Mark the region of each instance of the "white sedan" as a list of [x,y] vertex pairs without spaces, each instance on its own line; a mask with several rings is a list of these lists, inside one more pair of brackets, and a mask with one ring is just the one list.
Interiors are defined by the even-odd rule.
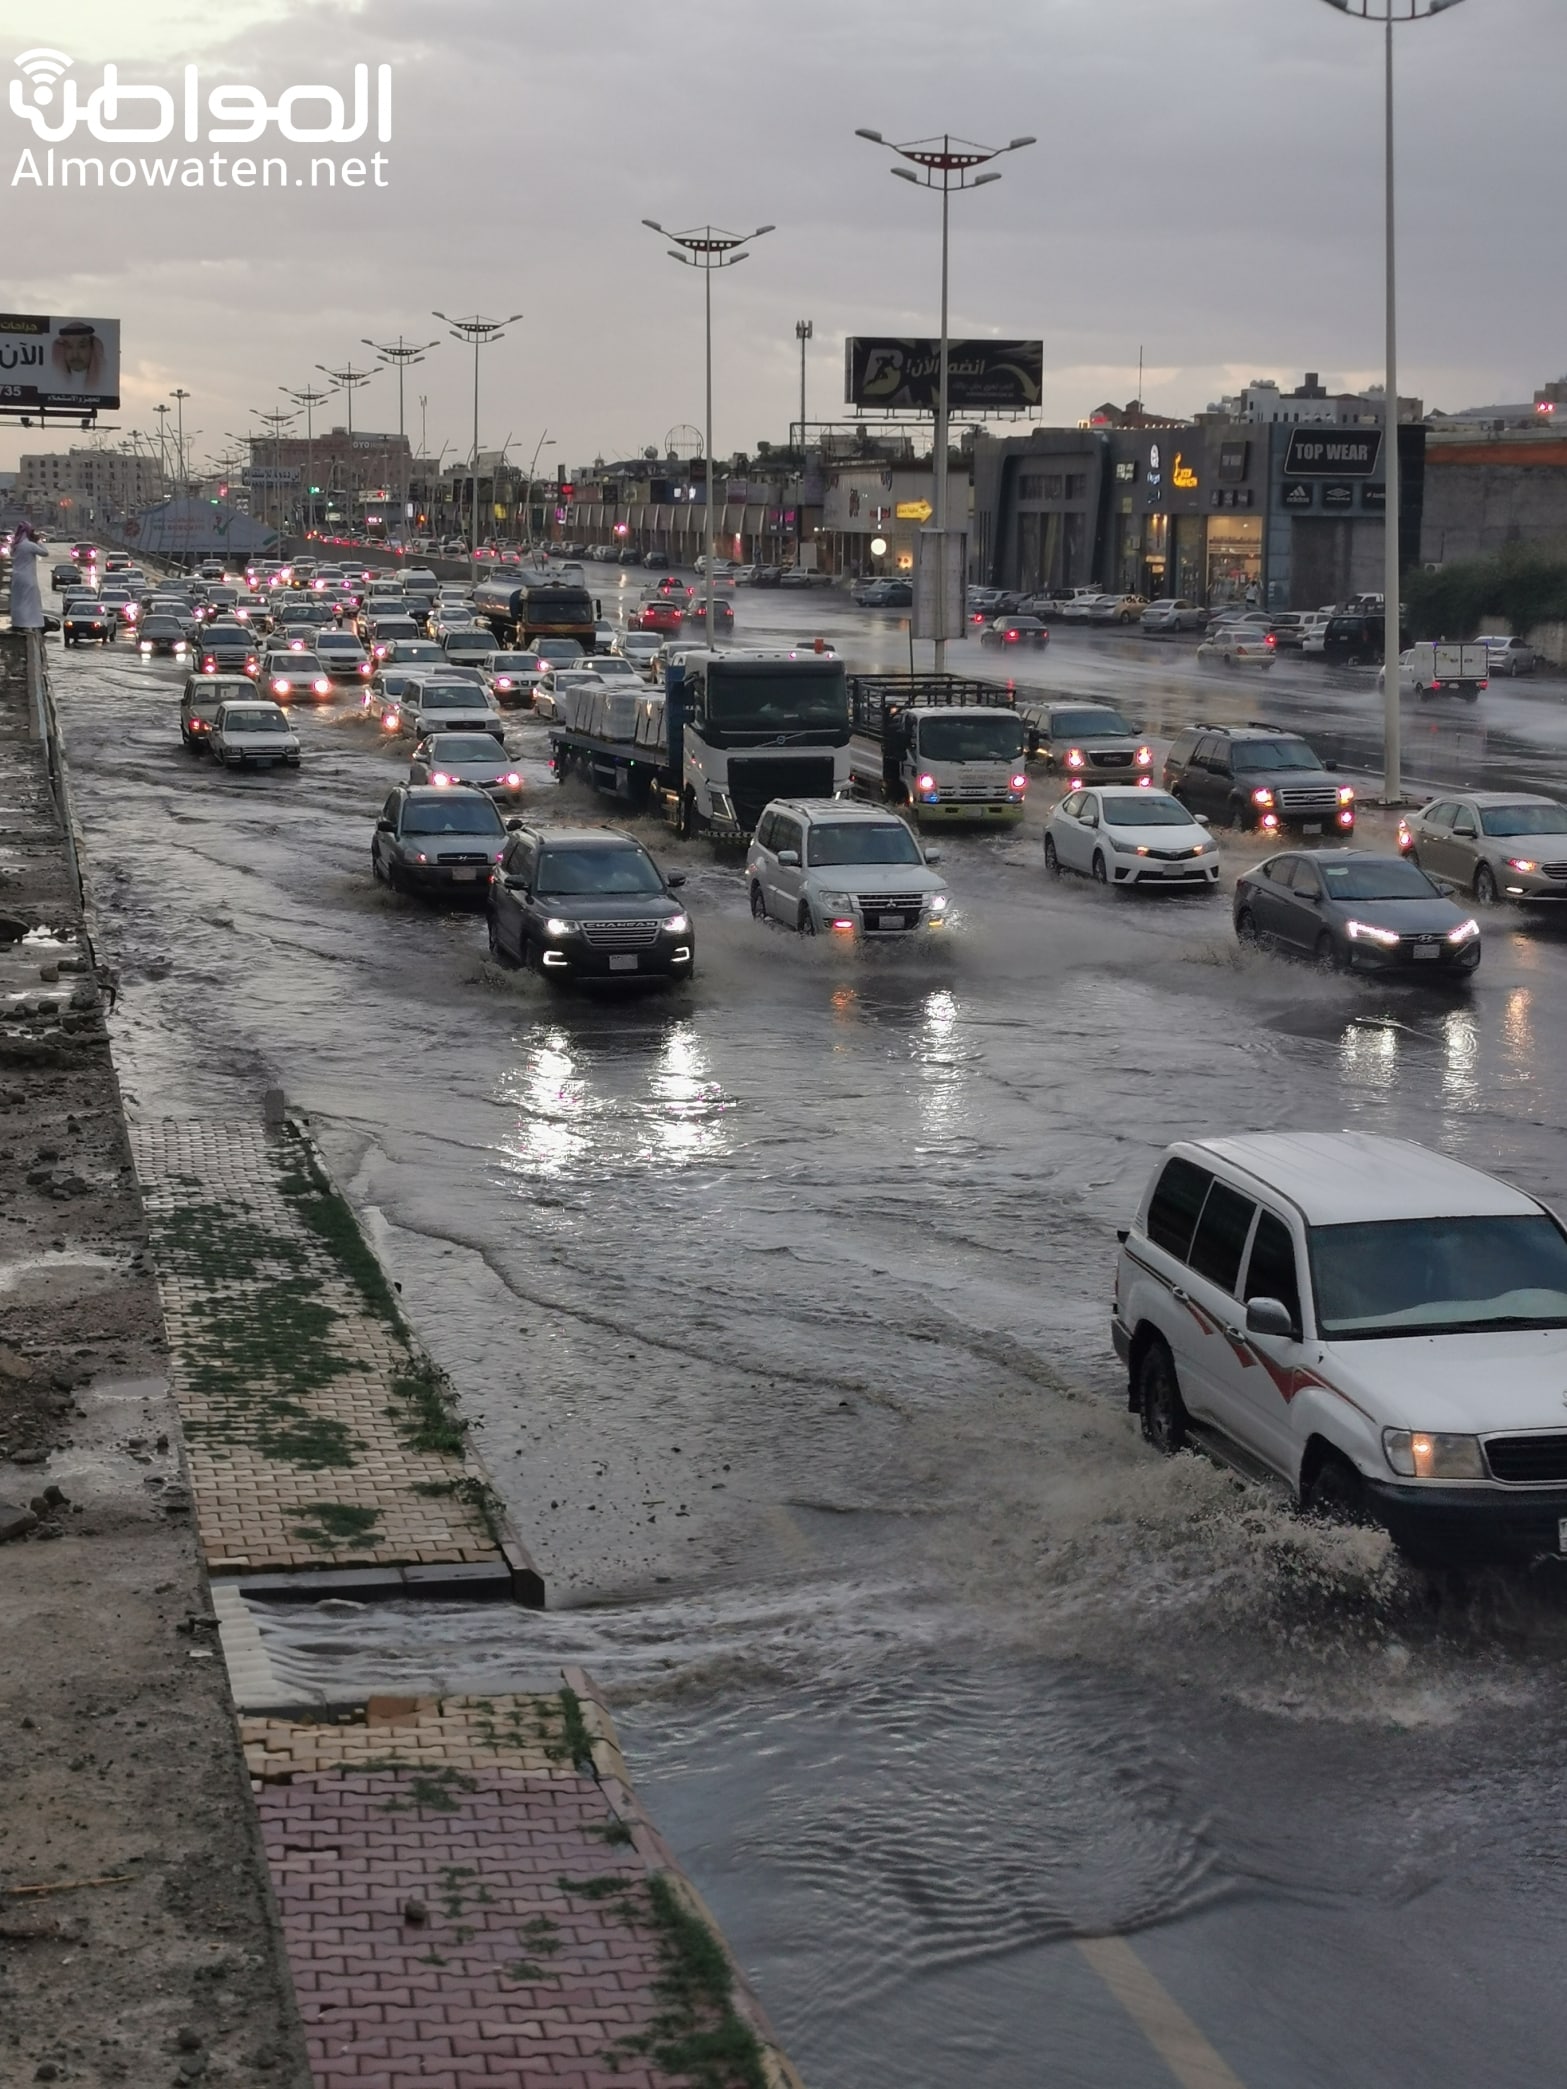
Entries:
[[1209,633],[1198,646],[1195,657],[1202,663],[1216,662],[1225,666],[1271,669],[1276,655],[1276,642],[1272,634],[1259,626],[1242,624],[1223,628]]
[[1173,889],[1217,890],[1220,853],[1201,816],[1195,817],[1170,794],[1148,788],[1116,785],[1074,790],[1052,807],[1047,819],[1043,843],[1046,868],[1055,876],[1068,869],[1091,877],[1097,883],[1118,887],[1139,886]]

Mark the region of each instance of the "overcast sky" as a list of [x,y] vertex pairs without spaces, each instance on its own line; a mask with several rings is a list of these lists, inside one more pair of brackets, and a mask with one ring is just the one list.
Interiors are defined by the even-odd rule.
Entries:
[[[549,464],[631,453],[702,417],[701,285],[639,221],[777,226],[742,267],[715,282],[716,450],[784,439],[798,408],[797,318],[815,321],[807,375],[812,419],[841,412],[844,335],[936,330],[939,206],[899,181],[856,125],[906,140],[943,128],[991,143],[1034,132],[1038,144],[1003,161],[1004,181],[953,203],[953,331],[1044,338],[1046,419],[1072,423],[1102,399],[1132,397],[1141,345],[1150,407],[1184,414],[1255,376],[1374,382],[1382,354],[1380,34],[1314,0],[841,0],[662,0],[360,0],[78,0],[58,10],[0,0],[4,62],[39,44],[64,50],[84,98],[112,61],[124,82],[180,87],[182,65],[197,63],[203,86],[350,85],[355,62],[393,67],[393,122],[382,189],[52,191],[15,178],[24,148],[47,151],[11,105],[0,105],[9,308],[124,321],[123,430],[152,428],[154,403],[182,385],[198,461],[326,364],[372,360],[360,337],[434,339],[430,310],[525,316],[483,359],[479,441],[526,460],[547,427]],[[1561,82],[1567,77],[1567,0],[1472,0],[1399,33],[1402,386],[1445,409],[1517,398],[1564,371]],[[472,356],[444,339],[406,385],[409,434],[453,455],[470,445]],[[287,152],[292,167],[378,148],[287,144],[97,144],[81,128],[60,153],[183,157]],[[385,375],[355,394],[356,426],[396,428],[396,382]],[[0,425],[0,464],[71,438]]]

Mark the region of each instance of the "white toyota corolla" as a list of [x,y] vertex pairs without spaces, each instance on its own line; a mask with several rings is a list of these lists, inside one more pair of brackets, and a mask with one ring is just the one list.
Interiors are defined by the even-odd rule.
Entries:
[[1052,875],[1071,869],[1105,885],[1214,890],[1218,884],[1219,848],[1208,832],[1206,819],[1193,815],[1171,795],[1145,786],[1100,786],[1071,791],[1049,811],[1043,845],[1046,864]]

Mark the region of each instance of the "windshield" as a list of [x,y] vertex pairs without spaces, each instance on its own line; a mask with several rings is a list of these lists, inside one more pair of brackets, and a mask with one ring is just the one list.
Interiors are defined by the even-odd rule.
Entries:
[[842,822],[814,825],[808,832],[807,862],[814,867],[841,865],[920,865],[923,860],[913,836],[901,820]]
[[324,652],[351,653],[362,656],[363,650],[358,640],[346,634],[328,634],[321,635],[317,642],[318,650]]
[[[428,710],[447,708],[470,710],[476,706],[476,692],[472,686],[464,684],[460,686],[446,685],[432,688],[428,687],[418,692],[417,701],[420,708]],[[487,707],[480,701],[477,706],[482,711]]]
[[552,846],[542,854],[535,890],[542,896],[584,896],[645,895],[661,893],[665,888],[656,867],[640,848],[586,844],[582,846]]
[[271,668],[284,673],[319,673],[322,663],[313,653],[301,651],[275,656],[270,664]]
[[249,732],[285,732],[289,730],[288,722],[282,714],[274,709],[247,708],[233,709],[225,708],[221,721],[225,729]]
[[709,674],[706,687],[707,719],[721,730],[763,734],[782,734],[809,729],[834,728],[848,730],[848,695],[842,668],[819,670],[813,662],[803,674],[786,663],[717,667]]
[[535,650],[538,657],[545,662],[565,662],[583,657],[583,649],[578,641],[570,639],[542,640]]
[[1012,712],[991,713],[975,712],[919,719],[918,744],[921,757],[931,761],[978,761],[1013,762],[1020,758],[1022,750],[1022,726]]
[[491,654],[497,650],[493,637],[486,632],[475,630],[450,633],[446,642],[447,653],[478,651]]
[[600,678],[627,677],[641,682],[641,678],[628,660],[612,656],[605,656],[597,659],[595,665],[595,672]]
[[496,653],[489,663],[492,670],[505,673],[528,673],[537,672],[541,664],[537,655],[526,653]]
[[444,657],[441,647],[433,642],[409,641],[396,644],[391,657],[396,664],[439,661]]
[[1411,899],[1428,900],[1438,896],[1431,882],[1417,866],[1397,858],[1373,858],[1336,864],[1318,856],[1316,863],[1329,899],[1335,901],[1403,900]]
[[1051,736],[1085,737],[1117,735],[1127,737],[1134,737],[1133,728],[1120,714],[1112,710],[1053,712],[1050,718]]
[[1546,835],[1567,833],[1567,807],[1554,804],[1520,805],[1485,808],[1481,813],[1482,830],[1487,836]]
[[428,750],[431,759],[444,764],[482,763],[493,767],[503,759],[502,749],[493,736],[486,734],[461,735],[441,734],[431,740]]
[[1261,742],[1233,741],[1230,746],[1233,771],[1293,769],[1319,771],[1322,764],[1306,742],[1290,739],[1280,739]]
[[1099,802],[1107,825],[1125,827],[1190,827],[1193,823],[1191,814],[1174,799],[1166,795],[1138,792],[1135,798],[1102,797]]
[[437,799],[409,804],[405,810],[402,831],[407,834],[504,834],[505,830],[498,814],[488,800],[477,797],[448,797],[444,795]]
[[1567,1241],[1553,1219],[1543,1216],[1433,1218],[1312,1228],[1310,1236],[1320,1335],[1371,1338],[1567,1325]]

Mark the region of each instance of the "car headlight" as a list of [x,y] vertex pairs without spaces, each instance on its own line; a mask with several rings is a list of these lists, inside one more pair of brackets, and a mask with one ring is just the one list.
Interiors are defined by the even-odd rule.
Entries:
[[1251,792],[1252,802],[1259,807],[1272,808],[1275,803],[1274,791],[1266,787],[1258,787]]
[[836,914],[845,914],[853,911],[854,904],[853,895],[841,892],[825,893],[821,896],[820,904],[826,911]]
[[1484,1479],[1486,1475],[1479,1439],[1472,1435],[1384,1429],[1382,1438],[1384,1453],[1391,1470],[1403,1477],[1456,1481]]
[[1525,874],[1537,872],[1539,866],[1537,861],[1530,859],[1511,859],[1506,860],[1510,869]]
[[546,934],[555,938],[567,936],[574,931],[576,924],[562,917],[550,917],[545,923]]
[[1477,920],[1471,917],[1448,933],[1447,940],[1452,945],[1463,945],[1480,936],[1480,926]]
[[1150,746],[1143,745],[1136,750],[1135,761],[1138,766],[1150,766],[1153,759],[1153,752]]
[[663,927],[665,932],[673,934],[684,934],[689,932],[689,917],[684,913],[678,913],[665,921]]
[[1074,748],[1068,750],[1064,757],[1065,766],[1071,769],[1080,769],[1085,766],[1085,757],[1081,750]]
[[934,894],[929,896],[928,903],[929,911],[934,914],[940,914],[945,912],[950,901],[947,894]]
[[1369,941],[1383,947],[1393,947],[1400,941],[1398,932],[1369,924],[1351,920],[1346,924],[1347,934],[1352,941]]

